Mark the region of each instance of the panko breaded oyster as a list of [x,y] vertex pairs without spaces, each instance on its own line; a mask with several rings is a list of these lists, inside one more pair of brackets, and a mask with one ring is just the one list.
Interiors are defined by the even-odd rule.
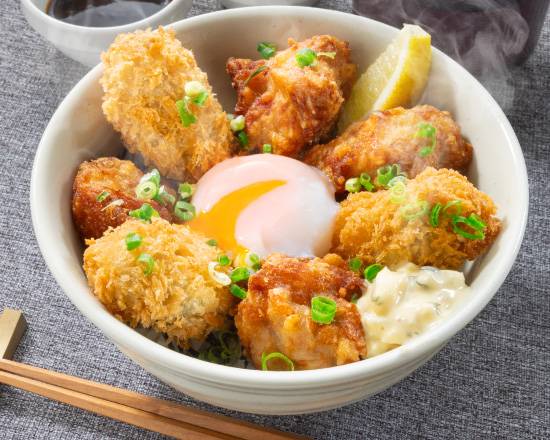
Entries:
[[[144,201],[137,198],[135,190],[143,175],[142,171],[134,165],[131,161],[118,159],[114,157],[106,157],[84,162],[79,166],[73,184],[72,207],[73,221],[83,238],[100,238],[109,227],[116,227],[127,221],[129,211],[140,208]],[[152,200],[148,200],[152,207],[158,212],[159,216],[169,221],[174,220],[169,207]],[[174,195],[174,191],[165,184],[165,189]]]
[[[293,362],[295,369],[302,370],[329,367],[354,362],[366,356],[366,343],[359,313],[355,305],[349,302],[353,295],[361,296],[364,282],[358,275],[346,268],[342,259],[335,255],[329,255],[322,259],[293,258],[278,254],[273,254],[264,261],[261,269],[249,278],[247,297],[239,304],[235,322],[241,342],[249,357],[257,368],[262,368],[262,355],[273,353],[282,353]],[[317,323],[312,318],[312,298],[320,296],[335,302],[336,310],[333,321],[329,323]],[[269,369],[285,368],[285,364],[278,366],[272,361]]]
[[202,341],[211,331],[223,328],[235,300],[229,291],[211,278],[208,267],[210,262],[216,260],[221,251],[214,246],[209,246],[203,236],[189,230],[186,226],[171,224],[162,219],[154,218],[150,223],[132,219],[117,228],[109,230],[99,239],[86,240],[89,247],[85,250],[83,266],[92,292],[112,314],[132,327],[141,326],[163,333],[182,348],[188,348],[191,340]]
[[[194,182],[215,164],[229,157],[232,150],[233,138],[226,115],[215,96],[204,72],[198,67],[192,52],[183,47],[173,31],[160,28],[154,31],[149,30],[119,35],[102,56],[104,68],[101,84],[104,90],[103,111],[107,119],[121,135],[124,143],[130,152],[142,154],[146,165],[157,167],[162,175],[169,178]],[[180,116],[182,110],[176,103],[184,99],[185,87],[190,82],[193,86],[190,94],[205,92],[198,101],[187,101],[188,113],[194,121],[184,126]]]
[[478,189],[461,174],[453,170],[444,169],[436,170],[430,166],[413,179],[399,183],[389,190],[351,194],[342,202],[340,211],[336,217],[332,251],[346,258],[360,257],[365,264],[378,263],[394,268],[405,262],[411,262],[420,266],[433,266],[446,269],[459,269],[466,260],[472,260],[489,248],[500,231],[501,221],[495,216],[497,209],[490,197]]

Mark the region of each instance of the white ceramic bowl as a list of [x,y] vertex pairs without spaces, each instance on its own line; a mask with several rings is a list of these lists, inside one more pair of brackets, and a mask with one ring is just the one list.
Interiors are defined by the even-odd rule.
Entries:
[[[102,92],[99,83],[102,67],[97,66],[79,82],[60,105],[46,129],[36,154],[31,183],[32,218],[37,239],[46,262],[59,284],[74,304],[126,354],[161,380],[198,399],[224,407],[248,412],[270,414],[291,414],[325,410],[363,399],[394,384],[422,365],[483,309],[505,279],[515,259],[522,240],[528,209],[528,184],[523,156],[516,137],[506,117],[491,96],[470,74],[449,58],[435,49],[431,78],[423,100],[452,112],[475,147],[475,155],[469,177],[498,204],[504,223],[502,232],[487,254],[476,263],[468,275],[474,294],[466,305],[440,327],[399,348],[374,358],[343,366],[319,370],[292,372],[269,372],[246,370],[211,364],[174,352],[142,336],[110,315],[89,291],[81,266],[82,246],[72,222],[70,209],[71,187],[76,168],[83,160],[106,155],[123,153],[118,138],[102,115],[100,104]],[[225,108],[231,110],[235,95],[223,68],[228,56],[256,57],[255,48],[258,41],[273,41],[284,48],[287,37],[301,39],[316,34],[329,33],[350,42],[353,58],[362,70],[379,54],[396,34],[397,30],[386,25],[353,15],[313,8],[267,7],[237,9],[207,14],[182,21],[172,25],[185,46],[193,49],[199,64],[206,71]]]
[[191,8],[192,0],[173,0],[165,7],[156,13],[139,21],[120,26],[108,27],[90,27],[73,25],[56,19],[48,15],[45,11],[48,0],[21,0],[21,7],[28,22],[37,32],[67,56],[87,66],[94,66],[100,62],[100,54],[107,49],[116,36],[120,33],[164,25],[183,19]]

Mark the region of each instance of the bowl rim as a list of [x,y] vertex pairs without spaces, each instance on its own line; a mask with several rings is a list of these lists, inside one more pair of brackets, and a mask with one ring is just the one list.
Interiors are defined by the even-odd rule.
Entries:
[[183,3],[192,3],[192,0],[172,0],[164,7],[153,14],[143,18],[143,19],[122,25],[114,26],[101,27],[83,26],[65,22],[49,15],[43,10],[38,7],[33,0],[21,0],[22,4],[27,7],[29,11],[33,11],[35,15],[41,17],[42,20],[49,25],[56,27],[65,28],[68,30],[79,32],[89,32],[93,34],[105,33],[114,31],[118,33],[123,32],[131,31],[143,26],[147,25],[151,22],[166,15]]
[[[463,307],[435,329],[422,335],[400,347],[380,355],[346,365],[321,369],[289,372],[280,372],[242,369],[210,363],[171,350],[147,338],[118,320],[99,305],[93,295],[80,295],[79,288],[65,279],[62,262],[57,261],[48,243],[48,230],[41,224],[39,204],[44,202],[38,196],[43,171],[41,165],[48,156],[48,149],[52,147],[50,139],[54,127],[61,123],[64,104],[77,99],[82,90],[88,89],[99,77],[103,65],[97,65],[77,83],[58,107],[45,130],[36,153],[32,171],[30,196],[32,221],[36,238],[45,261],[59,285],[72,302],[87,318],[120,347],[144,360],[164,367],[178,375],[183,375],[205,382],[248,390],[301,389],[317,389],[321,386],[350,384],[403,366],[439,349],[453,336],[478,315],[492,298],[506,278],[519,252],[526,226],[529,201],[527,171],[520,144],[504,112],[485,88],[465,69],[438,49],[433,48],[434,53],[454,65],[467,80],[478,86],[481,99],[488,100],[496,118],[510,146],[511,157],[518,171],[517,194],[522,211],[517,222],[507,227],[513,227],[513,239],[504,243],[505,255],[501,256],[501,252],[494,257],[502,260],[498,273],[485,283],[484,290],[479,292]],[[397,29],[374,20],[342,12],[308,7],[284,6],[259,6],[217,11],[181,20],[168,26],[180,32],[187,26],[208,23],[212,20],[241,15],[243,19],[260,16],[307,16],[311,19],[329,19],[336,16],[358,26],[365,25],[397,33]]]

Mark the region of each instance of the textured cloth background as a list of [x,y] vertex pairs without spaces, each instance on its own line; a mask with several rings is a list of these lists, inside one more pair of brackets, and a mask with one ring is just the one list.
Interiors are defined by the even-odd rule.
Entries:
[[[16,360],[168,399],[322,439],[385,439],[430,438],[484,439],[488,438],[541,439],[550,437],[550,312],[549,308],[550,262],[550,128],[550,21],[547,17],[541,41],[535,53],[526,65],[514,72],[509,82],[493,87],[519,137],[526,158],[530,181],[531,199],[528,228],[519,257],[504,285],[484,311],[425,366],[402,382],[368,400],[333,411],[305,416],[262,417],[221,410],[193,400],[161,383],[126,358],[73,307],[47,270],[34,238],[30,219],[29,200],[30,175],[34,154],[44,128],[60,101],[85,72],[84,68],[62,55],[38,36],[25,22],[16,0],[0,1],[0,310],[6,307],[23,309],[30,326],[16,354]],[[11,388],[0,386],[0,439],[153,439],[159,436]],[[323,0],[320,6],[351,12],[350,2],[343,0]],[[195,1],[192,15],[216,10],[216,1]]]

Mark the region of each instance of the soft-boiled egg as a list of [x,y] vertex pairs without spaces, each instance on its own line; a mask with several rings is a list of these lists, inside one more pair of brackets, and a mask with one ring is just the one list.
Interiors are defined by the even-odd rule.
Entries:
[[217,241],[220,248],[235,255],[252,252],[262,257],[278,252],[291,256],[323,256],[330,249],[334,218],[340,208],[334,197],[334,188],[326,176],[318,170],[297,160],[273,154],[257,154],[229,159],[218,164],[208,171],[198,182],[192,200],[198,215],[188,224],[192,228]]

